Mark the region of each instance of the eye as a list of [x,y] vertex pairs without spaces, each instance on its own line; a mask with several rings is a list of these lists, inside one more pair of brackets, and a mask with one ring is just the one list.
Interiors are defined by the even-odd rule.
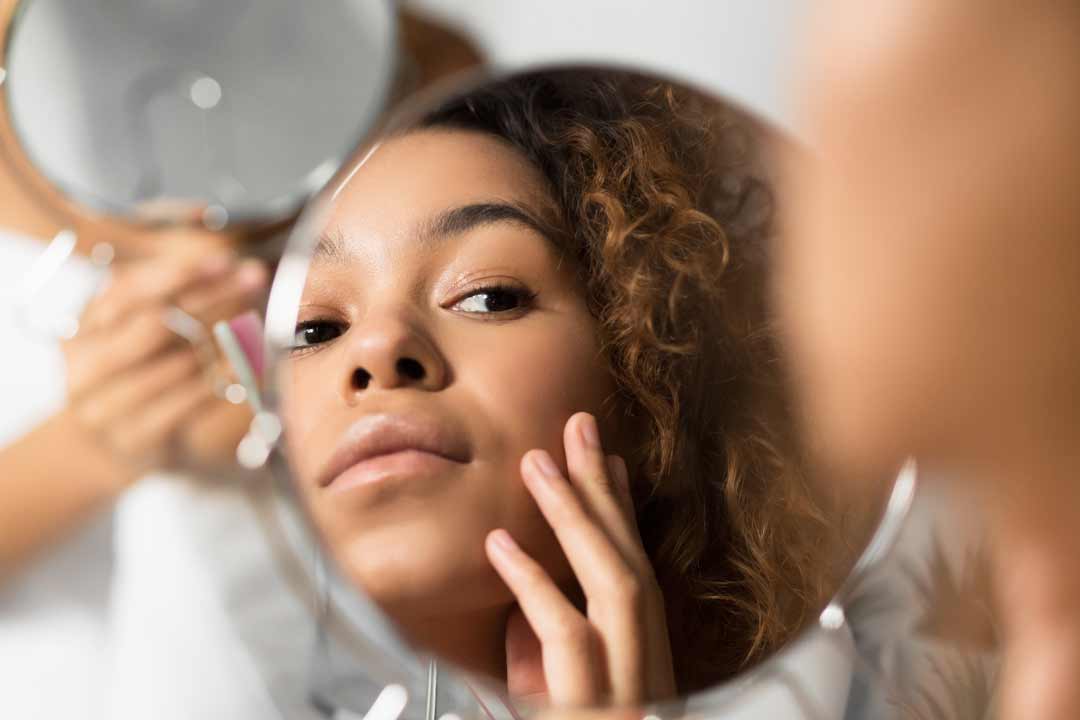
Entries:
[[343,329],[340,324],[333,322],[316,320],[302,322],[297,324],[295,331],[292,349],[297,350],[308,349],[328,342],[343,334]]
[[465,313],[476,314],[489,314],[510,312],[524,309],[534,300],[534,295],[524,289],[507,286],[489,286],[475,289],[453,304],[453,308]]

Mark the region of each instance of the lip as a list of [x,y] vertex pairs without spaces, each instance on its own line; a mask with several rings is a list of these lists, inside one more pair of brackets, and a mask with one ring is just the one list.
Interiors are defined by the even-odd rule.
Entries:
[[373,482],[390,475],[400,474],[411,475],[437,471],[451,463],[463,464],[471,461],[468,444],[447,425],[429,417],[416,415],[370,414],[355,422],[346,429],[325,468],[317,477],[317,488],[344,487]]

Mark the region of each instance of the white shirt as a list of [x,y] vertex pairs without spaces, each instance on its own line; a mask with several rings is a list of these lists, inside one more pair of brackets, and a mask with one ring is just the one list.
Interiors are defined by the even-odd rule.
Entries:
[[[305,717],[310,711],[306,701],[306,674],[314,629],[302,598],[281,578],[249,495],[236,481],[155,474],[142,479],[111,508],[32,561],[27,568],[0,584],[0,718],[183,719]],[[13,297],[44,243],[0,232],[0,326],[4,351],[0,374],[0,447],[16,439],[64,405],[64,367],[57,341],[27,331],[13,310]],[[88,262],[73,257],[45,293],[52,311],[79,307],[95,288],[95,272]]]

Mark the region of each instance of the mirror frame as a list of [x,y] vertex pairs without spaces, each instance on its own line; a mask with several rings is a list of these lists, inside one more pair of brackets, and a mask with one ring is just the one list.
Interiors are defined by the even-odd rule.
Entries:
[[[463,78],[454,78],[419,93],[399,105],[361,147],[355,161],[342,167],[323,189],[329,195],[314,198],[292,230],[272,284],[266,315],[264,346],[266,388],[264,392],[266,411],[253,422],[243,463],[253,468],[269,464],[286,504],[296,502],[295,520],[321,548],[321,534],[292,485],[292,473],[282,444],[284,426],[279,415],[281,396],[276,378],[293,339],[297,315],[316,241],[337,192],[364,164],[378,146],[382,131],[407,126],[439,102],[482,88],[487,83],[530,72],[599,68],[655,75],[722,100],[738,112],[771,127],[770,123],[736,102],[686,80],[624,63],[544,63],[535,65],[477,72]],[[907,521],[918,486],[918,472],[915,460],[909,458],[895,477],[867,543],[817,618],[798,631],[787,644],[749,670],[714,687],[648,706],[648,710],[669,717],[682,715],[694,702],[705,703],[710,712],[731,710],[750,693],[776,677],[784,681],[783,662],[811,643],[820,631],[830,638],[849,627],[843,607],[868,576],[890,555]],[[336,609],[354,630],[384,648],[396,667],[416,681],[432,657],[405,641],[389,618],[364,593],[347,582],[331,560],[324,558],[326,583],[336,590]],[[455,677],[474,677],[444,660]]]

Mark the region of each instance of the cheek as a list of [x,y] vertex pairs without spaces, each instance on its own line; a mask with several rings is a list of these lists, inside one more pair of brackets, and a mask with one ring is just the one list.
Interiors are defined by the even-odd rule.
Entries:
[[552,322],[521,329],[500,339],[498,346],[478,353],[483,359],[470,365],[467,377],[462,377],[490,420],[499,447],[493,449],[516,464],[525,452],[533,448],[546,449],[561,461],[564,455],[562,437],[564,425],[573,412],[586,411],[599,415],[604,402],[612,392],[612,382],[599,355],[595,332],[590,323],[583,322],[559,324]]
[[335,366],[332,357],[334,349],[330,348],[309,356],[298,358],[288,363],[283,370],[282,412],[289,463],[303,488],[309,488],[333,449],[339,429],[328,424],[336,415],[327,411],[341,403],[337,398],[337,385],[333,382]]
[[564,325],[540,323],[501,333],[497,344],[476,343],[472,347],[476,359],[457,378],[469,394],[483,423],[480,453],[484,460],[483,470],[491,492],[499,525],[508,529],[523,546],[548,566],[562,561],[553,537],[521,479],[520,464],[523,455],[532,448],[548,450],[565,471],[564,426],[571,415],[582,410],[599,415],[614,386],[598,354],[595,329],[587,322]]

